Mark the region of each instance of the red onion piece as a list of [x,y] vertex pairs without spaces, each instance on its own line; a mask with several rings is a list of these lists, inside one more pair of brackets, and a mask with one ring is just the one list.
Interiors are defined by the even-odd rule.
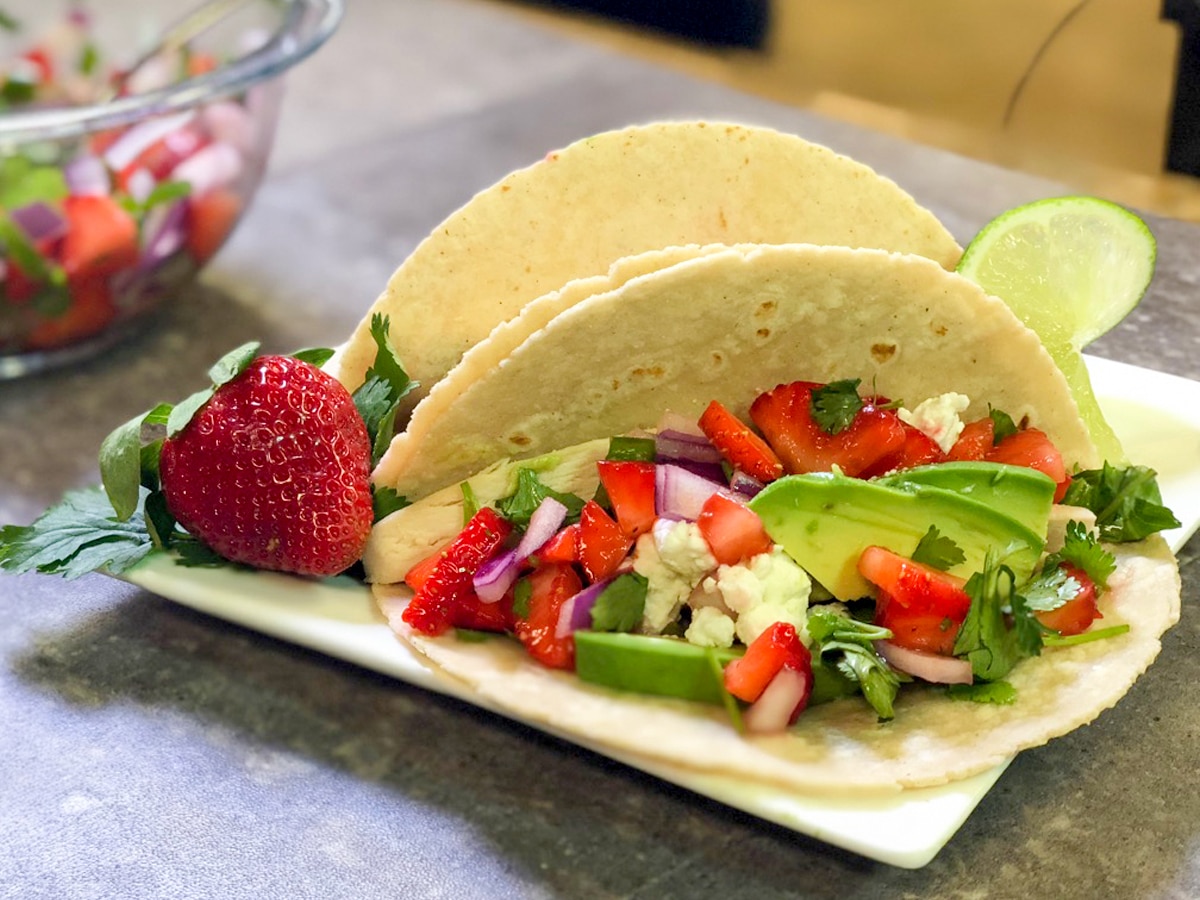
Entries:
[[736,500],[736,496],[722,483],[701,476],[681,466],[669,464],[658,464],[656,468],[656,514],[661,517],[693,521],[697,519],[705,502],[714,493],[721,493]]
[[243,168],[243,158],[232,145],[220,141],[205,146],[176,166],[168,176],[172,180],[188,182],[191,186],[193,196],[202,196],[219,187],[231,184],[241,175]]
[[202,122],[208,133],[214,140],[228,143],[247,156],[253,152],[256,144],[256,123],[249,113],[241,104],[231,101],[219,101],[210,104],[201,112]]
[[742,501],[747,501],[757,495],[765,486],[763,482],[740,470],[734,470],[729,487]]
[[590,585],[563,603],[560,612],[555,633],[558,639],[564,637],[576,630],[589,628],[592,624],[591,613],[597,599],[611,583],[613,577]]
[[146,120],[134,125],[111,145],[104,154],[104,161],[112,170],[119,171],[124,169],[138,157],[147,148],[170,133],[184,126],[197,114],[190,110],[184,112]]
[[137,270],[143,272],[154,268],[164,260],[176,253],[184,244],[186,236],[187,201],[182,199],[168,205],[160,205],[149,210],[143,223],[143,234],[148,235],[144,251],[138,262]]
[[703,436],[697,436],[669,429],[658,432],[655,437],[656,457],[660,462],[693,462],[719,465],[721,461],[720,452]]
[[877,652],[893,667],[928,682],[946,684],[973,684],[973,673],[971,663],[966,660],[909,649],[886,640],[874,641]]
[[501,599],[516,580],[522,560],[515,548],[500,553],[483,563],[473,575],[473,587],[480,600],[485,603],[494,603]]
[[473,585],[481,602],[490,603],[500,601],[516,579],[524,560],[541,548],[559,529],[566,518],[567,510],[565,505],[551,497],[545,497],[533,513],[525,533],[516,548],[499,554],[486,562],[478,569],[473,578]]
[[742,720],[747,732],[759,734],[782,733],[790,725],[798,706],[803,702],[810,675],[789,667],[784,667],[773,677],[757,700],[743,713]]
[[48,239],[53,239],[63,236],[67,230],[67,222],[61,214],[46,203],[37,201],[10,212],[11,217],[31,241],[36,242]]
[[89,154],[84,154],[75,158],[64,166],[63,173],[70,193],[75,196],[96,195],[108,195],[112,189],[107,168],[99,157]]

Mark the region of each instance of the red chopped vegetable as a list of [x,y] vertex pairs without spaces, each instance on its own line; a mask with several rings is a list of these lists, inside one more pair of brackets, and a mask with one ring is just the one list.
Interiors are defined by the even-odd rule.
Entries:
[[762,482],[769,482],[783,476],[783,463],[763,438],[758,435],[715,399],[708,406],[699,421],[700,428],[729,464]]

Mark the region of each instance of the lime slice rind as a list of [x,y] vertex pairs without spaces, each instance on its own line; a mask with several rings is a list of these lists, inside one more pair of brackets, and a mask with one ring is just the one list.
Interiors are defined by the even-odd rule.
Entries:
[[1117,204],[1094,197],[1069,196],[1036,201],[1004,213],[985,226],[966,248],[956,270],[1002,299],[1049,345],[1062,340],[1079,350],[1113,328],[1130,313],[1145,294],[1153,275],[1157,249],[1153,233],[1139,217]]

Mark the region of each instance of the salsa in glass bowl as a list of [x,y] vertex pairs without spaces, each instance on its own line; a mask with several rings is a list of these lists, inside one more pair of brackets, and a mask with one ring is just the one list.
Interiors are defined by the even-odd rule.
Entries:
[[0,319],[0,378],[15,377],[80,360],[111,346],[154,309],[171,301],[220,248],[246,210],[262,178],[272,143],[282,95],[282,73],[314,51],[332,34],[343,13],[343,0],[249,0],[183,47],[157,55],[128,70],[161,30],[195,4],[122,0],[69,6],[65,15],[48,22],[45,0],[32,0],[0,11]]

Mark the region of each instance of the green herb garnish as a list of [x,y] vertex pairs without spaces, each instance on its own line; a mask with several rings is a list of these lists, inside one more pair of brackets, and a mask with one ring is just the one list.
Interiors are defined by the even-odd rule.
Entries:
[[634,572],[628,572],[617,577],[601,592],[591,610],[591,628],[596,631],[617,632],[630,632],[642,621],[649,580],[644,576]]
[[965,562],[965,554],[954,540],[941,534],[936,526],[932,525],[920,540],[911,557],[913,561],[942,571],[946,571]]
[[907,678],[894,670],[875,651],[873,641],[892,638],[890,630],[826,609],[810,609],[806,627],[819,655],[830,660],[842,674],[858,685],[864,697],[876,712],[880,720],[886,721],[894,718],[894,703],[902,677]]
[[846,379],[828,383],[821,387],[813,389],[810,396],[810,410],[813,419],[822,430],[832,435],[838,434],[850,426],[858,413],[863,407],[863,402],[857,390],[862,379]]
[[[971,605],[954,644],[954,655],[968,659],[977,680],[994,681],[1001,679],[1022,659],[1040,654],[1044,630],[1034,617],[1025,598],[1016,591],[1015,576],[1010,568],[997,563],[994,552],[989,550],[985,559],[984,570],[971,576],[964,588],[971,598]],[[1012,628],[1007,625],[1006,615],[1012,618]]]
[[1144,466],[1114,467],[1106,462],[1101,469],[1084,471],[1074,474],[1063,500],[1063,504],[1085,507],[1095,513],[1100,536],[1104,540],[1112,542],[1138,541],[1159,531],[1177,527],[1181,524],[1169,509],[1163,505],[1154,470]]
[[527,528],[533,513],[546,497],[552,497],[567,507],[567,523],[577,521],[585,501],[576,495],[554,490],[543,483],[535,470],[522,466],[517,473],[517,484],[513,493],[497,501],[495,505],[497,510],[507,519],[520,528]]

